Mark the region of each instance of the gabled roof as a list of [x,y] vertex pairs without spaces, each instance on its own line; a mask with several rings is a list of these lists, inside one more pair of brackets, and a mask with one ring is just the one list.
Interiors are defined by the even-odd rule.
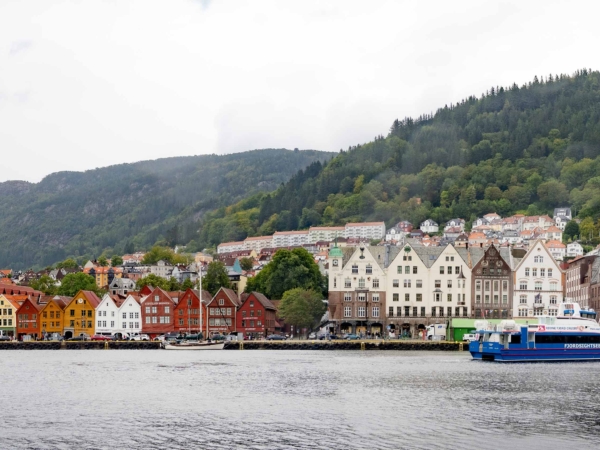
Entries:
[[249,296],[247,296],[244,302],[246,301],[253,296],[260,302],[265,309],[273,310],[276,311],[276,309],[272,302],[268,299],[261,293],[253,291],[254,292],[251,292]]
[[240,305],[240,300],[236,293],[232,289],[221,287],[217,293],[212,298],[208,304],[212,303],[219,293],[220,292],[222,291],[229,300],[235,305],[239,307]]

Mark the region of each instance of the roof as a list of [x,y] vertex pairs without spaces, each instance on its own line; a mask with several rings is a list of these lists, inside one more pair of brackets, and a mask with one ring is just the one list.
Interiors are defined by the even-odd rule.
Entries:
[[566,245],[559,241],[555,240],[551,240],[546,243],[546,247],[549,248],[562,248],[562,249],[566,248]]
[[276,310],[274,304],[261,293],[253,291],[246,299],[246,300],[251,297],[249,296],[254,296],[263,306],[265,309]]
[[287,231],[275,232],[273,236],[278,235],[295,235],[308,234],[308,230],[302,230],[298,231]]
[[364,222],[360,223],[347,223],[345,227],[347,228],[352,227],[374,226],[384,226],[385,228],[385,223],[383,222]]
[[85,297],[91,305],[95,308],[101,303],[101,299],[93,292],[84,290],[85,291],[80,291]]
[[337,227],[311,227],[309,228],[309,232],[312,231],[342,231],[346,228],[344,226],[341,226]]
[[268,240],[272,240],[272,236],[258,236],[254,237],[248,237],[244,240],[247,241],[251,241]]
[[239,241],[235,242],[228,242],[219,244],[217,247],[227,246],[242,245],[244,244],[244,241]]

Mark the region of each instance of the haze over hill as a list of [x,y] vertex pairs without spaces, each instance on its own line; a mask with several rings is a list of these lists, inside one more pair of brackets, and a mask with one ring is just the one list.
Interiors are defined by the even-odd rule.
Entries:
[[167,158],[130,164],[124,164],[83,172],[60,172],[49,175],[38,183],[15,181],[0,183],[0,208],[3,212],[0,219],[0,265],[22,270],[31,266],[42,267],[70,256],[91,258],[100,256],[101,252],[124,252],[126,248],[133,249],[148,248],[157,241],[170,245],[191,241],[197,234],[198,221],[204,213],[227,205],[258,192],[271,191],[287,180],[300,169],[315,161],[323,161],[332,157],[331,153],[310,150],[296,151],[281,149],[266,149],[228,155],[209,155]]

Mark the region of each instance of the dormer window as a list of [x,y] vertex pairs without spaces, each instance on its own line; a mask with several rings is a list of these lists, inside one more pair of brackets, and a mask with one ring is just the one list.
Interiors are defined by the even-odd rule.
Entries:
[[154,301],[159,301],[159,297],[160,299],[159,295],[155,295],[154,297]]

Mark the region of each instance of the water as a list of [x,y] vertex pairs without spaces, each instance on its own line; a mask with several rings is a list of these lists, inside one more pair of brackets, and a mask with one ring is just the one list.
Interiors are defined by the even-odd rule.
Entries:
[[399,449],[480,449],[484,448],[511,449],[526,445],[530,448],[600,448],[600,408],[596,394],[600,363],[506,364],[474,362],[467,353],[407,352],[224,351],[218,352],[118,351],[7,351],[0,353],[0,448],[187,449],[227,449],[238,448],[265,449]]

